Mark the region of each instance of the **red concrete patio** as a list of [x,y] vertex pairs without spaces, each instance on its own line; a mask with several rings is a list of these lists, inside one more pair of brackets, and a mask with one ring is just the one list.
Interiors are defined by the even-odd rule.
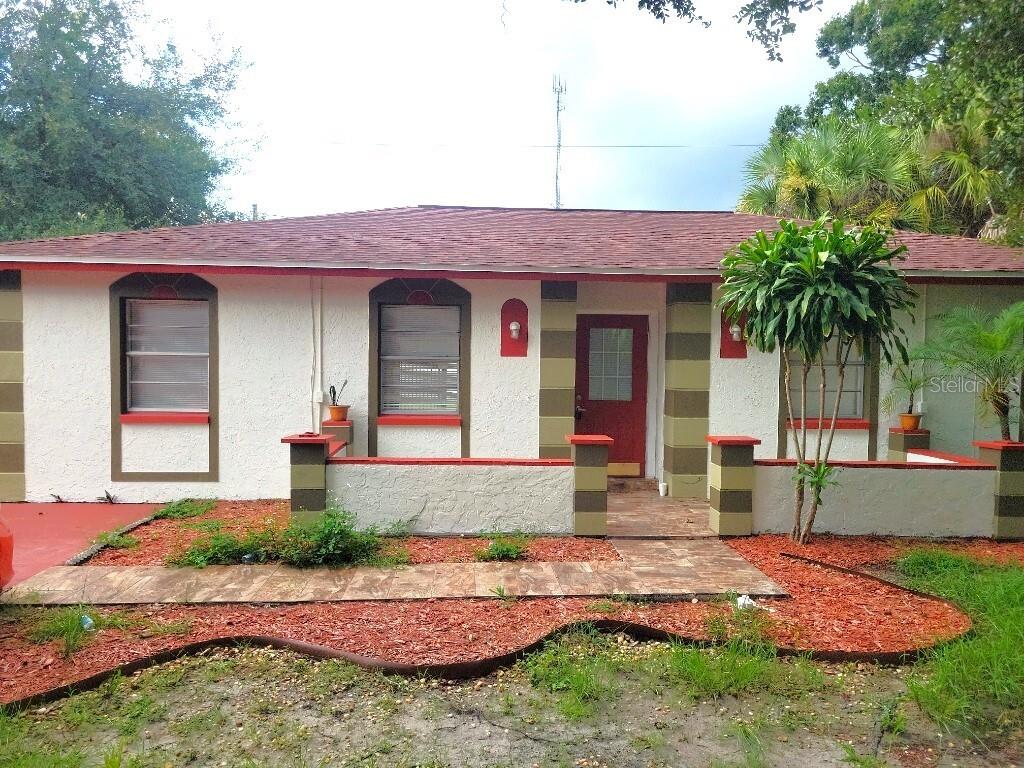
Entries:
[[13,584],[22,581],[50,567],[60,565],[89,546],[100,533],[113,530],[148,516],[159,505],[147,504],[69,503],[0,503],[0,518],[13,533]]

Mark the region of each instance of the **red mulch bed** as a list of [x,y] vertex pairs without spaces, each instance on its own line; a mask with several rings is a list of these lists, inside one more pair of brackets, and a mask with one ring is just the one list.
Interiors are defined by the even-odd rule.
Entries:
[[139,546],[127,549],[104,548],[84,564],[110,566],[163,565],[167,557],[173,553],[186,549],[195,540],[209,536],[211,532],[195,527],[207,521],[216,520],[221,523],[220,532],[242,535],[251,529],[260,529],[270,526],[284,528],[288,523],[290,514],[288,501],[261,500],[257,501],[219,501],[212,510],[199,516],[185,519],[157,519],[136,528],[129,534],[139,540]]
[[[282,528],[288,525],[290,515],[288,501],[256,501],[220,501],[210,512],[188,519],[154,520],[135,529],[130,534],[139,540],[139,546],[128,549],[103,549],[87,561],[86,565],[109,566],[163,565],[169,555],[184,550],[195,540],[209,536],[211,532],[197,527],[206,521],[221,521],[221,532],[242,535],[250,530],[259,530],[270,526]],[[529,540],[525,560],[531,562],[559,561],[566,562],[612,561],[621,559],[614,547],[604,540],[569,537],[541,537]],[[474,562],[476,551],[487,547],[489,539],[477,537],[429,537],[413,536],[393,541],[392,547],[404,547],[409,551],[411,564],[458,562]]]
[[[570,537],[539,537],[529,540],[524,560],[528,562],[571,562],[616,561],[621,559],[614,547],[605,540]],[[422,537],[414,536],[399,540],[395,543],[408,549],[411,562],[415,564],[465,562],[475,562],[475,552],[488,547],[489,539],[474,537]]]
[[822,561],[845,568],[860,569],[871,566],[885,566],[909,550],[915,548],[941,547],[946,550],[963,553],[976,558],[1004,563],[1013,562],[1024,564],[1024,542],[998,542],[991,539],[950,539],[946,540],[901,538],[872,536],[848,536],[816,535],[809,544],[799,545],[782,536],[761,535],[750,539],[729,541],[739,551],[743,552],[740,546],[744,541],[760,542],[771,541],[773,547],[783,551]]
[[[792,599],[772,602],[772,616],[777,622],[771,633],[774,640],[781,645],[798,649],[883,652],[925,647],[961,634],[970,628],[970,619],[949,604],[919,596],[898,587],[886,585],[878,581],[783,557],[785,551],[849,567],[848,563],[871,556],[870,548],[863,540],[837,537],[817,539],[817,544],[801,547],[782,536],[763,535],[727,541],[728,545],[786,589]],[[888,543],[881,543],[869,562],[876,563],[892,560],[892,555],[882,557]]]
[[[487,658],[519,649],[571,621],[607,617],[588,608],[595,603],[585,598],[521,599],[507,605],[492,599],[477,599],[338,603],[283,606],[174,606],[141,608],[132,610],[156,621],[192,620],[188,634],[145,637],[116,630],[103,630],[69,661],[61,658],[56,644],[34,645],[24,636],[24,626],[16,622],[0,623],[0,702],[11,701],[89,676],[125,662],[196,641],[234,635],[270,635],[309,642],[370,657],[397,662],[439,664]],[[769,636],[782,647],[825,652],[881,653],[911,651],[960,634],[970,628],[969,618],[947,604],[869,579],[794,560],[780,554],[791,549],[812,557],[820,552],[807,548],[797,548],[780,535],[731,540],[729,544],[791,593],[792,599],[760,601],[770,612]],[[612,616],[699,640],[707,639],[706,618],[725,609],[723,604],[672,602],[638,606],[626,605]],[[829,560],[849,562],[870,552],[870,545],[859,539],[821,537],[814,546],[829,548]],[[1002,545],[978,543],[978,552],[1003,551]]]

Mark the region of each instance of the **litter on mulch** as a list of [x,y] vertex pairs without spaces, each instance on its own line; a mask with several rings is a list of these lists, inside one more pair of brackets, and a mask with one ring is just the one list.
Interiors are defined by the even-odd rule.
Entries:
[[[290,518],[288,501],[220,501],[211,511],[192,518],[153,520],[134,529],[129,534],[139,541],[137,546],[122,549],[104,548],[84,563],[86,565],[115,566],[163,565],[169,556],[185,550],[195,541],[216,532],[242,535],[251,530],[260,530],[270,527],[282,529],[288,525]],[[487,547],[490,539],[473,536],[429,537],[412,536],[391,538],[387,544],[388,550],[407,549],[412,564],[423,564],[474,561],[476,552]],[[606,540],[565,537],[538,537],[529,539],[524,559],[528,562],[574,562],[613,561],[621,559],[614,547]]]
[[[102,628],[73,658],[64,660],[56,643],[34,644],[28,639],[26,622],[13,617],[0,623],[0,702],[11,701],[89,676],[139,658],[201,640],[238,635],[264,635],[299,640],[386,661],[441,664],[484,659],[516,651],[573,621],[612,617],[697,640],[710,640],[707,622],[712,615],[730,610],[728,603],[663,602],[642,604],[573,598],[543,598],[510,600],[476,599],[306,604],[283,606],[152,606],[126,612],[154,623],[186,622],[187,630],[178,634]],[[951,605],[864,577],[782,556],[794,546],[781,536],[761,536],[730,541],[729,545],[792,594],[792,599],[756,601],[767,619],[767,635],[782,648],[870,654],[910,652],[959,635],[969,629],[971,620]],[[867,555],[864,542],[854,539],[818,540],[817,546],[828,547],[832,562],[847,562]],[[798,553],[814,557],[805,547]]]

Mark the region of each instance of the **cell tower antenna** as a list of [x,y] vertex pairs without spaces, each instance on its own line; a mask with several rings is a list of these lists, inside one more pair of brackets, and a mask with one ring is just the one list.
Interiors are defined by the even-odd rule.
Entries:
[[554,75],[552,91],[555,96],[555,113],[556,133],[554,187],[554,209],[561,209],[560,179],[562,140],[562,131],[561,114],[565,108],[563,97],[566,92],[566,87],[559,75]]

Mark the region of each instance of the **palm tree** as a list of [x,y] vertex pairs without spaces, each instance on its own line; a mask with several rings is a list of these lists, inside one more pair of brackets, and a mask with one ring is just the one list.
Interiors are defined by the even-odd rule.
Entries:
[[976,237],[997,211],[997,201],[1005,189],[1001,173],[985,165],[984,155],[989,142],[990,122],[982,106],[971,106],[958,122],[934,124],[929,130],[890,127],[865,116],[851,122],[829,117],[796,136],[774,137],[751,157],[746,166],[746,184],[737,209],[754,213],[814,219],[826,215],[855,223]]
[[1009,414],[1014,395],[1019,395],[1019,382],[1024,369],[1024,302],[1018,302],[995,315],[975,307],[957,307],[940,316],[941,326],[939,338],[921,346],[914,351],[923,358],[935,360],[949,371],[974,378],[979,384],[978,396],[982,404],[992,410],[999,422],[1002,440],[1011,441]]
[[772,139],[747,162],[746,175],[747,184],[737,208],[748,212],[813,219],[826,215],[846,219],[851,223],[872,224],[887,227],[906,224],[902,203],[918,190],[916,174],[918,155],[913,141],[905,134],[876,122],[845,123],[835,119],[828,119],[796,137]]

